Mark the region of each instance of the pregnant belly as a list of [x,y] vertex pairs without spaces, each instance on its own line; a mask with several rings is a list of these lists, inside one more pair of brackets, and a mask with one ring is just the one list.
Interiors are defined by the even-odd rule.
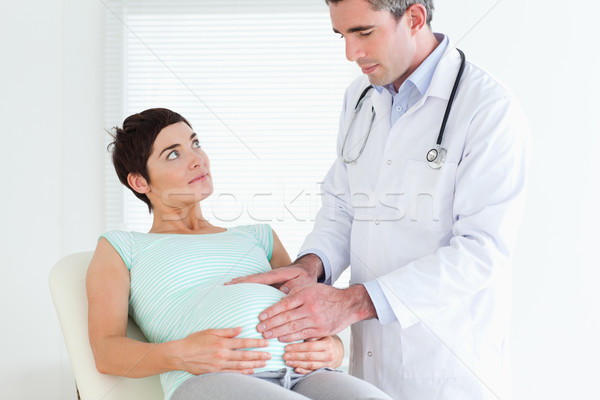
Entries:
[[[242,327],[242,331],[238,338],[263,338],[256,328],[259,323],[258,315],[267,308],[279,301],[285,296],[282,292],[270,286],[259,284],[247,283],[226,286],[218,285],[195,291],[188,298],[187,312],[180,321],[187,325],[185,329],[189,334],[200,330]],[[280,342],[276,339],[269,339],[269,347],[256,350],[269,352],[272,356],[265,368],[254,370],[258,372],[286,368],[283,356],[285,344]]]

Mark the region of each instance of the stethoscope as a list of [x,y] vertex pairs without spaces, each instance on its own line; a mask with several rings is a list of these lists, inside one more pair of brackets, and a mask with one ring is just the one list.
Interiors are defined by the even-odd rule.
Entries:
[[[460,49],[456,49],[459,53],[461,57],[461,64],[447,105],[438,136],[435,147],[430,149],[426,154],[426,159],[431,168],[438,169],[442,166],[445,160],[447,152],[441,145],[446,125],[461,77],[462,77],[466,62],[466,58],[464,53]],[[349,164],[356,162],[362,154],[370,135],[372,126],[375,119],[375,111],[373,106],[371,107],[372,115],[368,131],[366,136],[356,157],[350,160],[346,159],[344,152],[348,138],[353,128],[356,116],[360,112],[364,100],[367,94],[374,87],[370,85],[363,90],[359,97],[354,110],[354,114],[342,145],[341,154],[341,159],[344,163]]]

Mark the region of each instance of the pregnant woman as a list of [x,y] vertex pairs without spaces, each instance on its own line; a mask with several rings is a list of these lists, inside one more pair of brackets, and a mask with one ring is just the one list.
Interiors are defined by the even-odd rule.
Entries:
[[[120,181],[145,203],[153,214],[153,223],[149,233],[111,231],[101,236],[88,271],[87,282],[90,342],[98,370],[103,373],[131,377],[141,377],[160,374],[166,400],[217,399],[390,399],[383,392],[360,380],[332,369],[340,365],[343,354],[340,339],[329,337],[316,341],[285,345],[275,339],[265,340],[256,330],[259,313],[282,298],[284,294],[273,287],[257,284],[223,285],[234,278],[267,271],[291,263],[290,258],[276,235],[268,225],[241,226],[227,229],[211,225],[202,215],[201,202],[213,193],[213,185],[209,161],[189,123],[181,115],[166,109],[150,109],[126,118],[122,128],[116,128],[112,148],[114,165]],[[134,318],[150,343],[139,342],[126,337],[128,313]]]

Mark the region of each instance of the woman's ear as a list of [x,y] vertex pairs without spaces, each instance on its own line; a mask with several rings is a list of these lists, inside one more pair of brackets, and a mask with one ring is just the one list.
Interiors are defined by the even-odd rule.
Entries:
[[132,189],[141,194],[149,193],[150,189],[150,186],[144,177],[137,173],[129,173],[127,177],[128,183]]

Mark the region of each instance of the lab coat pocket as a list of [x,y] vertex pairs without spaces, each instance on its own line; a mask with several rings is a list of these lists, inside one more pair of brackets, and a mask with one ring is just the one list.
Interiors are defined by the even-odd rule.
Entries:
[[452,310],[446,310],[447,312],[438,313],[429,321],[422,320],[406,328],[400,329],[403,369],[403,378],[452,378],[472,376],[469,368],[473,365],[474,360],[472,326],[471,321],[461,317]]
[[454,222],[453,211],[453,203],[457,163],[447,162],[439,169],[431,168],[426,161],[409,160],[406,165],[400,187],[402,205],[404,209],[404,217],[400,222],[407,226],[436,231],[450,231]]

